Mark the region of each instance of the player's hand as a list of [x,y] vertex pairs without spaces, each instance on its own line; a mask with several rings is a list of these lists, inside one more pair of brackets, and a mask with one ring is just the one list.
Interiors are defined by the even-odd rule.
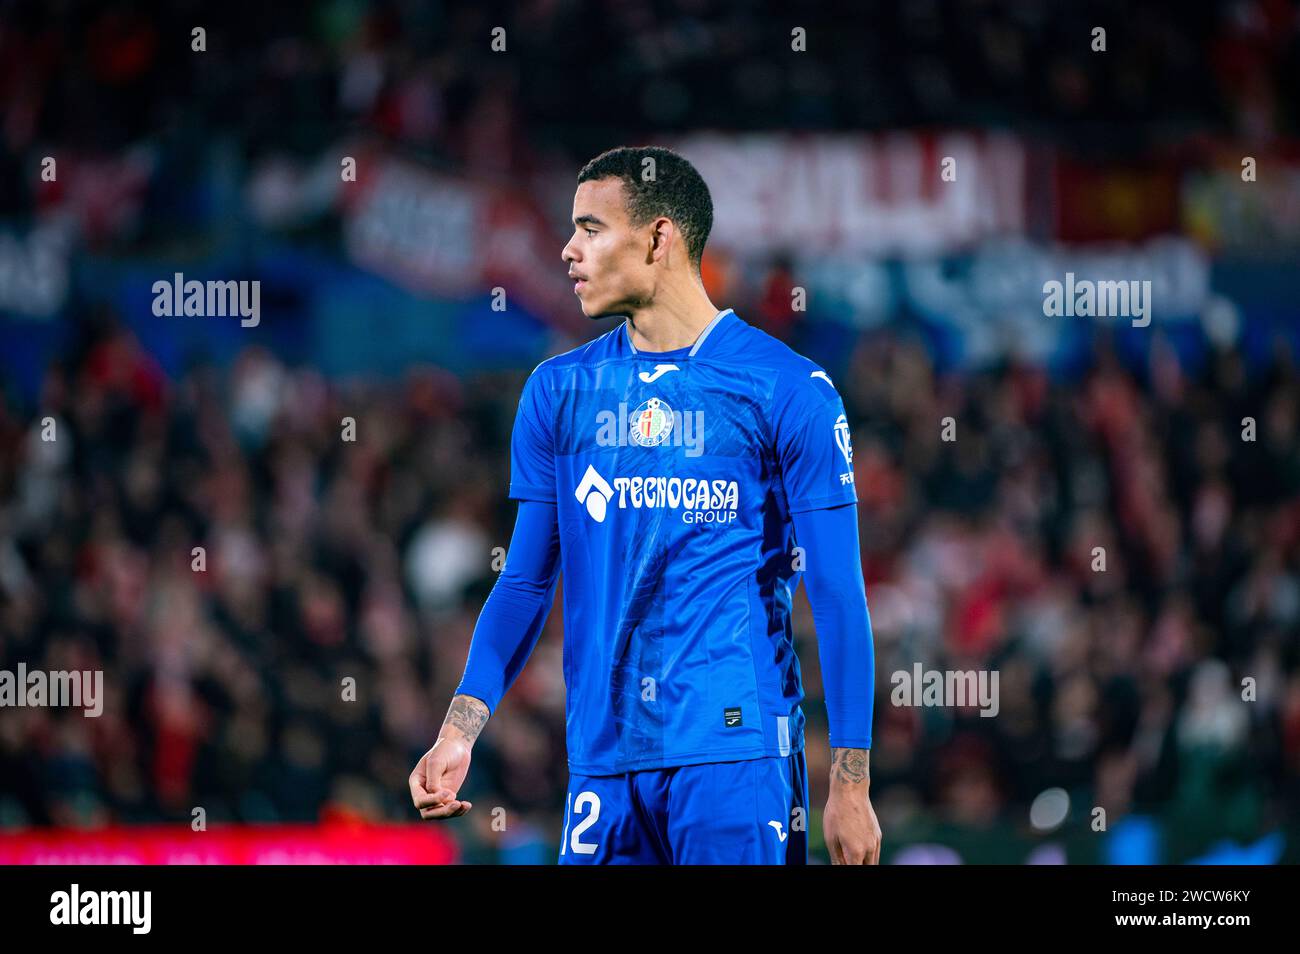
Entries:
[[833,787],[827,803],[823,819],[823,830],[826,844],[833,864],[879,864],[881,830],[867,791],[846,790],[837,792]]
[[456,796],[467,775],[470,763],[471,745],[462,739],[444,736],[422,757],[409,777],[409,781],[413,802],[423,820],[457,817],[468,812],[472,806],[472,802],[459,800]]
[[879,864],[881,829],[870,801],[869,750],[853,748],[833,748],[830,791],[823,819],[824,838],[833,864]]

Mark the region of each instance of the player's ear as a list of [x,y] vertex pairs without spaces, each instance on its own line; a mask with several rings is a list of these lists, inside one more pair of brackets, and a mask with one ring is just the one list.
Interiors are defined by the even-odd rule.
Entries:
[[650,242],[648,248],[647,264],[663,262],[676,237],[676,229],[671,220],[666,217],[659,216],[650,223]]

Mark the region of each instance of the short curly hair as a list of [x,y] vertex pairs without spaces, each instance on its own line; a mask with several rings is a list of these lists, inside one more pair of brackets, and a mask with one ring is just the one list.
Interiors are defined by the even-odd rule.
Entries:
[[[627,208],[632,227],[639,227],[660,216],[670,219],[682,233],[690,261],[695,269],[699,269],[705,244],[710,233],[713,220],[713,206],[710,192],[703,178],[692,164],[679,154],[667,148],[651,146],[625,147],[609,149],[589,161],[578,173],[577,183],[615,177],[622,181],[627,197]],[[644,173],[647,157],[653,160],[653,177],[647,178]]]

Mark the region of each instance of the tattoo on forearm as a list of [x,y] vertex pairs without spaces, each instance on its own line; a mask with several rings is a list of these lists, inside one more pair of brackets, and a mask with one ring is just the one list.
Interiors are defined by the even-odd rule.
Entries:
[[475,741],[488,719],[490,714],[485,704],[476,698],[462,694],[454,697],[452,701],[443,725],[453,727],[462,732],[471,743]]
[[832,752],[832,758],[831,777],[833,781],[849,783],[861,783],[869,780],[869,751],[861,748],[834,748]]

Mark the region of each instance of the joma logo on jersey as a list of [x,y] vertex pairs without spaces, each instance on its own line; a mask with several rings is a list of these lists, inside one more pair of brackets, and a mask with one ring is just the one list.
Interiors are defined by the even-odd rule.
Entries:
[[704,413],[700,410],[682,413],[673,409],[659,397],[652,397],[630,412],[626,403],[620,402],[617,411],[601,410],[596,415],[598,446],[613,446],[624,447],[630,444],[647,447],[654,447],[666,444],[685,447],[685,457],[700,457],[704,452]]
[[680,510],[683,522],[690,524],[724,524],[736,520],[738,501],[738,484],[735,480],[649,476],[615,477],[611,485],[590,464],[575,491],[575,497],[585,505],[590,516],[599,523],[604,521],[611,501],[617,496],[617,508],[622,509],[670,508]]

